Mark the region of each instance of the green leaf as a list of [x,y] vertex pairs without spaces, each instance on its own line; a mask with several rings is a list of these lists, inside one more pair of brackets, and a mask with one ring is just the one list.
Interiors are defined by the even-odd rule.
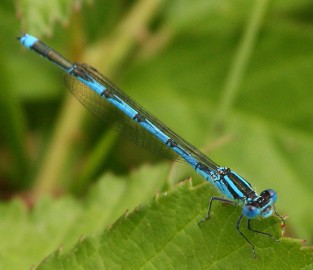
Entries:
[[[218,204],[214,206],[214,213],[209,220],[199,226],[198,223],[204,215],[208,199],[211,195],[211,190],[207,184],[193,187],[190,181],[186,181],[169,193],[164,193],[154,199],[150,204],[139,207],[132,213],[124,215],[115,223],[98,236],[82,238],[72,250],[64,253],[60,250],[54,253],[43,261],[37,269],[41,270],[54,269],[180,269],[252,269],[287,269],[298,269],[312,265],[313,254],[309,248],[301,248],[299,241],[284,239],[278,243],[265,236],[255,234],[242,229],[256,247],[257,259],[252,256],[251,248],[243,238],[236,232],[235,225],[240,212],[239,207]],[[253,222],[256,229],[273,233],[279,237],[279,221],[275,218],[270,218],[266,220]]]

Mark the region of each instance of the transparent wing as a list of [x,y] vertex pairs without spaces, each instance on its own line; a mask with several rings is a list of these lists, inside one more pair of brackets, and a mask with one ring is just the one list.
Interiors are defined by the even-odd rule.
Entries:
[[[110,123],[114,122],[114,128],[120,131],[122,135],[125,135],[137,144],[145,148],[150,150],[152,145],[160,150],[160,149],[172,158],[177,158],[177,154],[172,151],[148,132],[136,122],[131,119],[105,99],[74,77],[70,75],[66,75],[66,79],[69,90],[83,105],[97,117],[102,120]],[[96,81],[100,84],[105,86],[112,93],[118,97],[147,119],[166,135],[178,144],[183,149],[200,162],[206,165],[212,170],[217,171],[219,166],[201,152],[170,129],[126,94],[108,79],[101,74],[95,69],[89,65],[76,63],[75,65],[83,70],[84,74]],[[154,144],[150,144],[152,140]]]
[[111,126],[115,130],[124,137],[139,146],[151,152],[165,157],[172,160],[176,160],[178,157],[176,153],[172,151],[153,136],[139,124],[132,120],[121,111],[114,106],[87,86],[71,75],[67,74],[65,77],[67,87],[72,94],[95,116],[100,120]]

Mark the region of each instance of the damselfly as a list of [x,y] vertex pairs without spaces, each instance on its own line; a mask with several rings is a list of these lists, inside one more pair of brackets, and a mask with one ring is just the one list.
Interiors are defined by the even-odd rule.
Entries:
[[255,230],[251,226],[251,220],[259,217],[266,218],[274,214],[281,220],[284,227],[286,221],[278,214],[274,205],[277,199],[277,195],[275,191],[271,189],[265,190],[258,195],[247,181],[242,177],[227,167],[223,167],[218,165],[189,143],[183,139],[137,103],[101,74],[94,68],[85,64],[71,62],[36,38],[28,34],[19,37],[21,44],[49,60],[64,70],[67,74],[67,78],[71,81],[70,86],[70,90],[79,101],[91,111],[97,114],[97,112],[94,108],[96,100],[88,98],[84,91],[79,91],[82,87],[87,88],[95,94],[97,99],[105,102],[114,106],[134,123],[143,128],[162,143],[168,148],[173,151],[193,167],[198,174],[211,183],[220,191],[224,198],[214,196],[210,198],[207,216],[200,223],[206,220],[210,214],[213,201],[219,201],[230,204],[242,206],[242,212],[236,224],[236,229],[240,234],[251,246],[254,257],[256,257],[254,245],[249,240],[240,229],[240,224],[245,216],[247,219],[247,228],[251,231],[268,236],[276,240],[271,234]]

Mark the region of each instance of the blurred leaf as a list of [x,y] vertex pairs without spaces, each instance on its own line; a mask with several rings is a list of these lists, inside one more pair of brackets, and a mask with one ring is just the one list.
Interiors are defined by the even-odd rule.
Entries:
[[17,11],[18,15],[22,18],[22,28],[27,30],[29,33],[38,34],[36,35],[42,34],[51,35],[54,22],[59,22],[65,25],[69,23],[70,14],[71,10],[75,8],[79,9],[83,1],[84,2],[91,2],[91,0],[65,0],[45,1],[25,0],[21,0],[18,2]]
[[166,180],[167,166],[161,166],[154,168],[147,166],[127,177],[119,178],[109,174],[105,175],[90,191],[89,195],[83,202],[79,203],[71,198],[66,196],[58,200],[54,200],[46,198],[39,201],[29,213],[19,201],[13,201],[7,204],[0,205],[1,210],[0,233],[2,235],[0,247],[0,269],[25,269],[38,262],[58,247],[62,247],[66,249],[70,248],[82,235],[86,235],[101,231],[110,224],[114,222],[118,217],[128,209],[131,210],[141,203],[150,199],[157,191],[161,190]]

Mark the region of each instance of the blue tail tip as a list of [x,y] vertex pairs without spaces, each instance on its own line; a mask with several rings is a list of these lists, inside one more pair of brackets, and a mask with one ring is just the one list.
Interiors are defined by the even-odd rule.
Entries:
[[25,34],[21,35],[23,36],[17,37],[17,38],[23,46],[28,47],[26,48],[30,48],[39,40],[35,37],[30,35],[25,33]]

